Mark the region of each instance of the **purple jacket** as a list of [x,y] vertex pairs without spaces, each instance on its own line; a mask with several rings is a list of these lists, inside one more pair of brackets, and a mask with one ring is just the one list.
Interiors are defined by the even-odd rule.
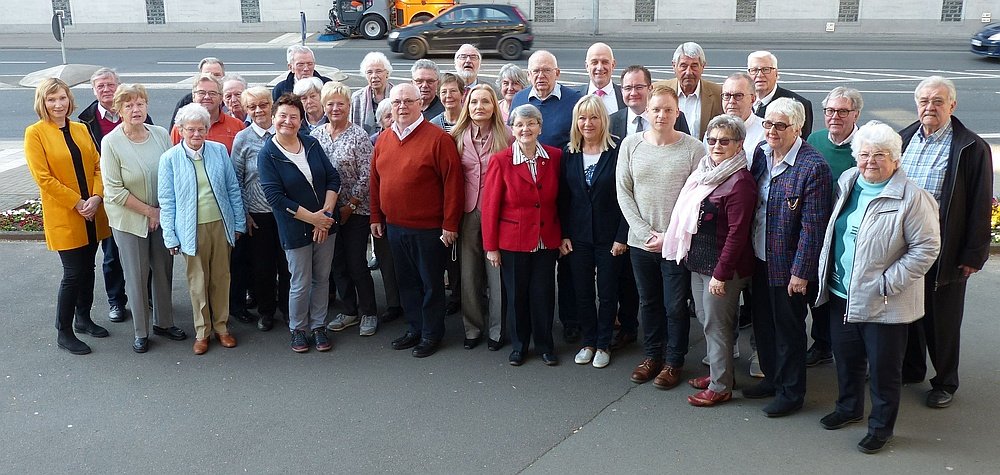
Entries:
[[[768,282],[770,286],[787,286],[792,274],[813,283],[818,280],[818,262],[825,232],[831,211],[831,172],[824,158],[814,147],[803,141],[796,157],[794,166],[788,167],[783,173],[772,179],[767,205],[766,252],[768,267]],[[765,174],[767,158],[759,145],[755,151],[751,172],[758,184]]]

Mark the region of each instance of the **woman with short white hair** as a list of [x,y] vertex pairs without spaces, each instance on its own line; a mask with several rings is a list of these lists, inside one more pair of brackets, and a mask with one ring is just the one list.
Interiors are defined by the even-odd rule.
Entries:
[[367,82],[366,86],[354,92],[350,98],[351,110],[351,121],[360,126],[369,134],[373,133],[379,126],[379,122],[375,113],[380,102],[389,96],[393,84],[388,80],[393,70],[391,63],[382,52],[369,52],[360,63],[360,71],[365,77]]
[[306,114],[302,118],[302,131],[307,134],[318,127],[326,124],[327,120],[321,102],[321,92],[324,84],[323,81],[315,77],[310,77],[299,80],[295,84],[293,93],[300,98]]

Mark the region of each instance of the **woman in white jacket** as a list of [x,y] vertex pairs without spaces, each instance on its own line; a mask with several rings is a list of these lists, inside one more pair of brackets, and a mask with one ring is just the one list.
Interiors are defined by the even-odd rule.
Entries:
[[932,196],[907,178],[899,163],[901,152],[901,137],[887,125],[873,121],[858,129],[852,141],[852,152],[858,166],[844,173],[839,180],[833,212],[827,229],[819,264],[820,290],[817,305],[829,301],[831,305],[831,335],[838,376],[839,393],[835,410],[821,419],[823,428],[833,430],[863,420],[866,367],[869,375],[872,403],[868,433],[857,447],[863,453],[875,453],[881,450],[892,436],[899,407],[902,365],[907,339],[907,324],[924,316],[924,276],[936,259],[940,245],[938,205]]

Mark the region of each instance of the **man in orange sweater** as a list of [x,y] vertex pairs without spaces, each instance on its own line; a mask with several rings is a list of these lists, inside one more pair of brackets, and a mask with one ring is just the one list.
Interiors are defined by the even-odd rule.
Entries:
[[392,89],[390,97],[394,122],[390,129],[383,131],[376,144],[371,164],[371,232],[377,238],[388,235],[396,270],[400,299],[409,327],[405,334],[391,343],[394,350],[412,349],[413,356],[422,358],[432,355],[437,351],[444,333],[445,302],[444,271],[449,249],[456,245],[464,197],[463,173],[455,143],[451,136],[422,118],[418,89],[411,84],[401,84]]

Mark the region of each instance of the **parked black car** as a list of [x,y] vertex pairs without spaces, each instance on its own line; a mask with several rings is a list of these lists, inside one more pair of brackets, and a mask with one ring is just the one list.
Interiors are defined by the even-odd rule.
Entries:
[[992,23],[987,25],[972,37],[970,43],[971,52],[979,55],[991,57],[1000,57],[1000,23]]
[[484,53],[495,51],[506,60],[514,60],[519,59],[523,51],[531,49],[533,40],[530,23],[517,7],[509,5],[477,4],[461,4],[448,9],[428,21],[400,28],[390,33],[387,41],[392,52],[401,53],[408,59],[419,59],[430,53],[453,53],[463,44],[472,44]]

